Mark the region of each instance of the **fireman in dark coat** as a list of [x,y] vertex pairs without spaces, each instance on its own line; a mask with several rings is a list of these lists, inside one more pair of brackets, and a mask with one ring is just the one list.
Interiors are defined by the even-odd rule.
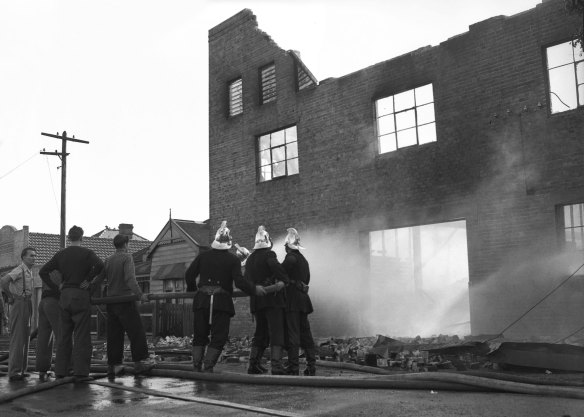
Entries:
[[199,371],[212,372],[225,344],[228,340],[231,317],[236,315],[232,298],[233,290],[233,284],[247,294],[260,296],[265,294],[263,288],[244,280],[242,276],[240,260],[233,254],[228,251],[231,247],[232,241],[229,230],[226,226],[226,221],[223,221],[211,245],[211,250],[199,254],[186,271],[185,278],[187,285],[187,292],[196,291],[193,302],[194,320],[194,333],[192,353],[194,370]]
[[299,249],[304,249],[300,244],[300,238],[296,229],[289,227],[285,243],[286,256],[282,264],[290,280],[289,284],[286,288],[286,313],[288,364],[287,373],[293,375],[299,375],[299,347],[305,351],[307,366],[303,375],[315,376],[316,351],[308,319],[308,315],[314,311],[308,292],[308,286],[310,282],[310,273],[309,264]]
[[262,285],[269,293],[263,297],[250,297],[250,304],[251,312],[255,316],[256,326],[250,353],[248,373],[253,374],[263,373],[259,366],[264,350],[271,345],[271,374],[276,375],[284,375],[285,371],[282,364],[282,350],[285,343],[285,295],[282,290],[288,282],[288,278],[283,268],[278,261],[275,252],[271,251],[272,243],[264,226],[259,226],[256,236],[254,250],[246,261],[245,278],[256,285]]

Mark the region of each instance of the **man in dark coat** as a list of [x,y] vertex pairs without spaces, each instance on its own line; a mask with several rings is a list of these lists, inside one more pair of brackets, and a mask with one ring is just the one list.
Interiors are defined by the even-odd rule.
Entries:
[[277,291],[269,294],[264,297],[251,297],[250,302],[251,313],[255,315],[256,325],[250,354],[248,374],[259,374],[263,372],[259,366],[264,350],[271,345],[271,374],[276,375],[286,374],[282,364],[282,351],[285,341],[285,319],[284,314],[286,305],[284,292],[282,290],[289,280],[283,268],[278,261],[276,255],[271,249],[272,243],[264,226],[259,226],[255,241],[254,251],[246,261],[245,278],[256,285],[273,288]]
[[227,221],[223,221],[211,245],[212,249],[199,254],[186,271],[185,278],[188,292],[196,291],[193,302],[194,320],[194,333],[192,353],[194,370],[199,371],[212,372],[215,365],[228,339],[229,334],[230,320],[235,314],[234,304],[232,299],[233,285],[250,295],[262,296],[266,293],[261,286],[257,286],[243,279],[241,271],[241,263],[237,256],[228,251],[232,246],[232,240],[229,229],[225,226]]
[[314,311],[308,292],[308,286],[310,282],[310,273],[309,264],[305,257],[300,253],[300,249],[304,249],[300,244],[300,238],[296,229],[289,227],[285,243],[286,256],[282,264],[291,281],[286,288],[286,313],[288,364],[287,373],[293,375],[299,375],[299,347],[303,348],[306,354],[307,366],[303,375],[314,376],[316,371],[315,365],[316,361],[315,347],[308,319],[308,315]]
[[90,283],[93,278],[100,273],[104,266],[103,261],[91,250],[82,246],[83,229],[74,225],[68,232],[69,246],[55,254],[40,270],[39,274],[44,283],[55,292],[60,289],[50,278],[50,272],[57,270],[62,276],[62,281],[60,293],[61,321],[61,339],[57,345],[55,372],[58,379],[66,376],[69,370],[72,357],[74,375],[79,382],[90,379],[89,375],[92,350],[90,327],[91,323]]

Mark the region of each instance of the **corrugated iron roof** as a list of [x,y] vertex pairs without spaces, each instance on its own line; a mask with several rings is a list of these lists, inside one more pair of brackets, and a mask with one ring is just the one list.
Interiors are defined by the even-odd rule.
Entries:
[[[36,248],[37,252],[36,265],[42,265],[49,261],[56,252],[60,251],[60,235],[40,233],[29,233],[29,245]],[[81,246],[91,249],[102,259],[106,258],[116,251],[111,238],[83,237]],[[128,246],[129,253],[134,253],[150,246],[151,241],[134,240],[130,240]]]

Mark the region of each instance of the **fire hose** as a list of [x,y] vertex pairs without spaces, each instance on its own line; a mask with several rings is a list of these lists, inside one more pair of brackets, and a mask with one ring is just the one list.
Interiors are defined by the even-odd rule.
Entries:
[[[317,377],[257,375],[251,375],[229,372],[204,373],[192,371],[192,365],[168,364],[158,363],[155,368],[147,373],[152,376],[168,377],[224,383],[230,383],[264,385],[276,385],[330,388],[375,389],[435,390],[477,392],[493,392],[512,393],[580,399],[584,399],[584,393],[581,387],[573,386],[539,385],[533,383],[519,382],[487,377],[444,372],[409,373],[389,375],[379,375],[363,377]],[[105,372],[106,366],[94,363],[102,361],[94,361],[91,367],[91,372]],[[2,395],[0,399],[0,403],[13,399]],[[43,389],[44,384],[40,384],[31,388],[32,393],[36,387]],[[131,364],[125,365],[131,370]]]
[[340,377],[251,375],[227,372],[203,373],[193,371],[191,365],[158,364],[148,375],[225,383],[296,386],[326,388],[381,389],[432,390],[477,392],[493,392],[516,393],[543,396],[551,396],[567,398],[584,399],[584,393],[581,387],[572,387],[545,385],[540,385],[467,375],[443,372],[431,372],[376,376],[354,378]]

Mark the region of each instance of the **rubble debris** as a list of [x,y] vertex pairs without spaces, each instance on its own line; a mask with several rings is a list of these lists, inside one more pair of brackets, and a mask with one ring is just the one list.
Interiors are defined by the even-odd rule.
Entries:
[[[462,339],[457,336],[440,335],[427,338],[393,338],[381,335],[367,337],[329,338],[315,339],[318,360],[342,362],[365,366],[372,366],[387,370],[399,372],[473,371],[484,370],[497,371],[508,365],[513,365],[542,368],[542,372],[560,370],[584,372],[584,347],[568,345],[522,342],[507,342],[501,339],[488,342],[469,337]],[[191,361],[192,336],[181,337],[167,336],[149,339],[149,349],[157,361]],[[219,361],[225,363],[246,362],[251,348],[251,339],[247,337],[231,338],[225,346]],[[107,343],[94,344],[94,358],[106,359]],[[130,359],[130,344],[125,347],[125,355]],[[269,359],[269,348],[265,353],[264,360]],[[301,351],[300,360],[304,362],[305,358]]]
[[503,342],[494,350],[488,355],[491,361],[504,366],[517,366],[541,369],[546,371],[555,370],[565,371],[584,372],[584,347],[564,344],[536,343],[531,342],[525,343],[507,342]]

